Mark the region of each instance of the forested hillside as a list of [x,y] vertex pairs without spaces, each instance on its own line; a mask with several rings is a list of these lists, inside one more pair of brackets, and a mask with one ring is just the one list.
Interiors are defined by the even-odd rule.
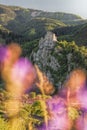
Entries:
[[12,41],[16,41],[20,43],[23,43],[27,41],[31,41],[37,39],[39,39],[45,35],[47,31],[52,31],[58,36],[58,40],[63,40],[72,41],[72,40],[76,42],[76,44],[81,45],[86,45],[87,38],[86,35],[87,24],[87,20],[82,19],[81,17],[74,14],[71,14],[59,12],[47,12],[39,10],[30,9],[22,8],[23,7],[10,6],[0,5],[0,40],[1,42],[5,42],[7,43]]
[[29,9],[21,7],[0,5],[0,130],[52,130],[56,129],[67,130],[83,130],[83,127],[87,129],[87,117],[85,113],[87,113],[87,87],[86,89],[87,81],[87,24],[87,20],[82,19],[79,15],[72,14],[60,12],[48,12],[40,10]]
[[[20,7],[10,6],[0,5],[0,32],[0,39],[1,43],[6,44],[10,43],[11,42],[18,42],[22,48],[23,50],[23,54],[21,55],[27,56],[31,58],[32,62],[39,64],[42,71],[49,75],[50,79],[53,79],[54,84],[58,84],[60,80],[64,81],[69,72],[68,72],[68,66],[70,67],[70,71],[76,67],[81,67],[86,68],[86,56],[87,36],[86,38],[87,32],[87,20],[82,19],[81,17],[76,15],[72,14],[57,12],[46,12],[39,10],[27,9]],[[55,61],[55,65],[58,64],[58,70],[54,70],[51,68],[56,68],[48,65],[53,61],[51,60]],[[47,44],[46,46],[46,50],[44,45],[46,41],[46,44],[52,43],[54,46],[49,52],[49,46],[47,50]],[[41,44],[43,45],[43,49],[41,51],[40,44],[40,39],[46,35],[47,32],[47,39],[46,38],[42,40]],[[54,42],[52,38],[53,33],[52,35],[49,31],[53,32],[56,36],[56,45]],[[36,61],[35,57],[32,55],[37,55],[40,49],[41,53],[38,57],[38,61]],[[56,77],[60,77],[58,83],[56,83]],[[71,58],[68,64],[68,54]],[[45,56],[47,60],[45,65]],[[44,63],[41,62],[44,61]],[[46,55],[47,52],[47,57]],[[42,59],[41,57],[42,54]]]

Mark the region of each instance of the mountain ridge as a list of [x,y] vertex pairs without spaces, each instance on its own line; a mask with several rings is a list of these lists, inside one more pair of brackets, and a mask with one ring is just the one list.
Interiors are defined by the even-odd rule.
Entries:
[[[9,32],[11,32],[12,36],[12,38],[16,39],[14,35],[13,37],[14,33],[15,35],[24,37],[24,39],[20,40],[21,41],[20,42],[24,40],[25,41],[31,41],[35,39],[39,39],[45,35],[47,31],[51,31],[56,33],[60,40],[63,39],[70,41],[72,40],[76,41],[78,45],[83,44],[83,45],[87,45],[86,43],[87,41],[86,35],[86,31],[84,31],[84,25],[86,29],[86,26],[87,20],[83,19],[79,16],[74,14],[58,12],[46,12],[46,11],[30,9],[22,7],[16,6],[11,6],[1,5],[0,3],[0,23],[1,29],[0,27],[1,34],[0,34],[1,39],[3,39],[2,37],[3,29],[6,30],[7,34]],[[4,36],[5,40],[7,40],[7,36],[6,39]],[[83,36],[85,37],[83,40]],[[20,37],[18,38],[20,39]],[[5,34],[6,36],[6,33]],[[7,35],[8,37],[8,34]],[[82,40],[79,40],[80,39]]]
[[[83,20],[81,17],[74,14],[59,12],[47,12],[39,10],[30,9],[24,8],[17,6],[12,6],[0,5],[0,18],[1,16],[0,20],[1,22],[5,22],[5,24],[9,23],[8,22],[8,21],[13,20],[16,18],[16,21],[18,17],[21,18],[17,20],[21,21],[19,20],[24,20],[26,17],[26,23],[30,21],[29,20],[33,19],[31,18],[39,17],[41,18],[42,17],[54,19],[59,20],[63,22],[66,21],[64,22],[68,21],[67,22],[78,20],[76,21]],[[6,22],[7,19],[7,23]],[[5,18],[5,21],[4,20]]]

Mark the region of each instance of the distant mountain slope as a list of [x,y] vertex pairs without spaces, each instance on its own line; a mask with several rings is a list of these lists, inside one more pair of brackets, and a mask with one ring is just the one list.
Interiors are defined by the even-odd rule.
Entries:
[[6,42],[4,41],[7,39],[3,37],[6,36],[9,32],[9,30],[2,25],[0,23],[0,43]]
[[83,45],[87,46],[87,23],[84,23],[86,24],[82,24],[77,26],[68,26],[59,28],[55,28],[53,31],[56,35],[58,38],[58,40],[65,40],[70,41],[74,41],[79,45]]
[[28,23],[25,27],[24,31],[22,32],[23,36],[28,37],[26,38],[30,37],[31,39],[34,38],[39,38],[45,35],[46,32],[50,30],[51,31],[55,29],[57,27],[62,27],[66,26],[64,23],[58,20],[46,18],[42,17],[44,18],[34,18],[30,21]]
[[9,21],[13,20],[14,18],[15,20],[16,14],[14,11],[15,10],[13,10],[7,6],[1,5],[0,6],[0,24],[5,25],[7,25]]
[[[63,40],[72,41],[72,40],[76,41],[77,44],[82,45],[87,45],[87,24],[87,20],[82,19],[81,17],[74,14],[65,13],[59,12],[47,12],[39,10],[30,9],[19,7],[14,6],[10,6],[0,5],[0,37],[1,41],[10,39],[14,40],[15,39],[19,39],[16,41],[25,41],[37,39],[44,36],[47,31],[53,31],[58,36],[58,40]],[[11,32],[11,34],[9,36],[8,34],[6,35],[7,32]],[[6,30],[5,37],[3,31],[3,29],[5,33]],[[24,39],[21,39],[21,35],[22,37]]]
[[83,45],[87,46],[87,23],[79,27],[79,29],[75,32],[74,36],[76,43],[79,43],[79,45]]
[[[85,20],[84,20],[79,16],[72,14],[65,13],[59,12],[47,12],[39,10],[30,9],[22,8],[23,7],[10,6],[0,5],[0,24],[4,25],[5,26],[9,29],[12,29],[13,27],[13,31],[15,26],[17,30],[18,29],[17,31],[21,30],[21,27],[23,32],[23,29],[24,25],[28,24],[28,22],[29,22],[34,18],[43,18],[43,17],[45,18],[54,19],[59,21],[65,24],[69,24],[69,25],[81,23],[85,22]],[[19,29],[18,27],[19,25]]]
[[10,6],[0,5],[0,13],[1,17],[4,17],[4,15],[8,15],[9,19],[12,19],[16,17],[16,16],[20,17],[19,16],[23,18],[26,18],[29,22],[29,17],[31,19],[32,18],[39,17],[43,17],[48,18],[55,19],[59,20],[63,22],[64,21],[76,21],[74,20],[78,21],[76,20],[81,20],[83,19],[79,16],[74,14],[59,12],[49,12],[38,10],[24,8],[15,6]]

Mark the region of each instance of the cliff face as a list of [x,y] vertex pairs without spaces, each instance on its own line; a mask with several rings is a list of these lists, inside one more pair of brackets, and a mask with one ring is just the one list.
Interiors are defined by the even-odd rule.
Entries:
[[57,41],[56,35],[51,32],[47,32],[47,33],[43,39],[42,37],[40,41],[39,42],[38,47],[36,51],[33,50],[32,53],[31,57],[34,63],[38,65],[42,72],[44,72],[48,78],[53,84],[59,88],[63,84],[66,79],[68,75],[71,71],[72,70],[79,67],[82,68],[87,66],[86,63],[86,61],[84,60],[87,53],[86,54],[87,50],[84,46],[84,49],[80,47],[79,47],[74,43],[76,42],[59,41]]
[[[61,46],[59,49],[56,49],[56,45],[57,39],[55,35],[56,34],[54,34],[51,32],[47,32],[47,33],[44,38],[41,38],[41,40],[39,42],[38,50],[37,51],[32,53],[32,55],[34,63],[38,65],[41,70],[45,73],[49,80],[50,81],[54,84],[56,84],[58,86],[62,85],[61,84],[61,82],[57,80],[56,83],[54,83],[55,81],[54,74],[57,78],[57,72],[60,68],[60,62],[59,64],[58,60],[56,56],[58,55],[62,55],[60,53],[62,50]],[[54,51],[57,55],[55,56],[53,55]]]
[[52,52],[54,51],[55,45],[57,40],[55,34],[54,34],[51,32],[47,32],[47,35],[46,33],[45,38],[41,38],[41,40],[39,42],[38,51],[33,53],[33,60],[40,68],[41,69],[43,70],[51,81],[53,81],[53,79],[49,70],[49,68],[54,69],[52,70],[57,71],[60,66],[58,62],[55,57],[52,56]]

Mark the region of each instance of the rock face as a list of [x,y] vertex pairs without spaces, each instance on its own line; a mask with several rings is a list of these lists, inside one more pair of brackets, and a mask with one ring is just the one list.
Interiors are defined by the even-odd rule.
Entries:
[[50,70],[57,71],[60,66],[58,62],[54,56],[52,56],[52,54],[54,50],[56,43],[57,39],[55,35],[56,34],[54,34],[51,32],[47,32],[47,33],[44,38],[41,38],[40,42],[39,40],[39,44],[38,51],[33,53],[33,61],[38,65],[41,70],[45,72],[45,73],[49,79],[50,81],[54,82],[54,81],[51,74]]
[[[32,56],[31,54],[32,61],[36,64],[37,64],[41,71],[45,73],[45,74],[48,78],[54,85],[54,86],[59,88],[63,87],[63,84],[72,70],[76,68],[83,68],[83,66],[87,66],[87,63],[85,59],[84,61],[87,52],[86,49],[80,50],[81,48],[76,45],[72,40],[72,42],[62,41],[57,41],[56,35],[51,32],[47,32],[47,33],[44,38],[41,38],[37,47],[37,48],[32,51]],[[84,59],[82,58],[85,57]]]

